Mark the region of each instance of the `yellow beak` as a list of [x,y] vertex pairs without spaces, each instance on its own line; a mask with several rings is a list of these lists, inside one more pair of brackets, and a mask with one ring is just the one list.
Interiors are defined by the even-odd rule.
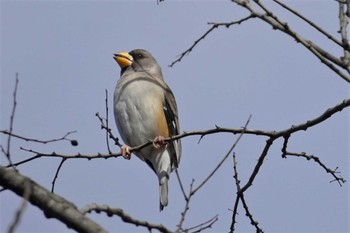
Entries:
[[133,61],[133,58],[129,53],[125,52],[121,52],[114,54],[114,57],[113,57],[122,69],[131,65]]

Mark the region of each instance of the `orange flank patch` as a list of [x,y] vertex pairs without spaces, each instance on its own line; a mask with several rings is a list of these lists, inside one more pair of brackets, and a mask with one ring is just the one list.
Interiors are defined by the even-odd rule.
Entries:
[[156,120],[157,118],[158,133],[157,131],[158,135],[157,136],[169,137],[169,132],[167,123],[165,115],[163,111],[157,111]]

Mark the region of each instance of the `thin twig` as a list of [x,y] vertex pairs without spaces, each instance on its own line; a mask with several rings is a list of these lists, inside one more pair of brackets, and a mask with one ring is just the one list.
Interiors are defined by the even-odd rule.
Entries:
[[271,138],[266,141],[266,144],[260,156],[259,157],[258,161],[256,165],[253,170],[252,174],[250,176],[248,181],[241,189],[239,193],[243,193],[244,192],[252,185],[254,180],[263,164],[266,156],[267,156],[269,150],[275,139],[271,139]]
[[185,201],[185,205],[184,209],[181,213],[181,217],[179,223],[177,225],[177,229],[174,231],[177,233],[183,231],[183,224],[185,220],[186,216],[187,213],[189,209],[189,205],[192,195],[193,197],[192,189],[193,191],[194,179],[192,179],[190,186],[189,194],[188,195],[184,195],[186,196]]
[[117,208],[112,208],[106,205],[104,205],[90,204],[81,209],[79,211],[85,215],[85,214],[93,212],[99,213],[102,212],[106,213],[108,217],[111,217],[115,215],[120,217],[124,222],[133,224],[133,225],[145,227],[146,228],[150,231],[153,229],[160,231],[158,232],[167,233],[171,233],[172,231],[168,229],[164,226],[161,224],[155,224],[133,218],[132,216],[126,213],[123,209]]
[[[345,81],[350,82],[350,78],[346,74],[341,71],[335,66],[325,58],[327,55],[325,56],[319,53],[319,51],[312,46],[309,46],[308,48],[316,57],[320,59],[320,61],[333,71],[340,77],[345,80]],[[347,68],[347,69],[349,73],[350,68]]]
[[[42,155],[39,154],[41,153],[37,154],[34,156],[29,158],[13,164],[14,166],[18,166],[29,162],[37,159],[43,157]],[[27,152],[31,152],[34,153],[31,151],[27,150]],[[11,165],[6,166],[9,167],[11,167]]]
[[[10,165],[13,166],[13,164],[11,158],[11,154],[10,150],[11,144],[11,136],[13,129],[14,120],[17,103],[17,90],[19,81],[18,74],[19,73],[16,73],[15,86],[13,94],[13,106],[11,114],[10,119],[9,133],[7,143],[7,148],[5,152],[5,154],[8,160]],[[4,153],[3,147],[2,150]]]
[[248,16],[239,20],[228,23],[213,23],[211,22],[207,23],[212,25],[212,27],[207,30],[203,35],[192,44],[192,46],[185,51],[179,55],[179,58],[172,62],[169,66],[169,67],[173,67],[177,62],[179,62],[195,48],[200,41],[205,39],[212,31],[220,26],[224,26],[228,28],[229,27],[235,24],[240,24],[245,21],[256,16],[251,15],[249,16]]
[[[235,224],[237,223],[236,218],[236,217],[238,214],[238,205],[240,200],[239,195],[236,195],[232,216],[232,219],[230,229],[230,233],[233,233],[235,230]],[[233,164],[234,176],[233,176],[235,181],[237,193],[241,191],[240,182],[241,182],[238,177],[237,164],[236,158],[234,153],[233,155]]]
[[246,212],[246,216],[250,219],[251,226],[252,225],[256,228],[256,232],[258,233],[262,233],[264,232],[258,225],[260,224],[255,220],[254,220],[253,216],[250,212],[250,211],[246,202],[243,193],[240,197],[241,201]]
[[350,83],[350,77],[345,74],[335,67],[332,63],[333,63],[345,70],[350,72],[350,67],[346,66],[341,59],[337,58],[320,47],[313,42],[304,38],[293,30],[291,28],[287,23],[283,22],[258,0],[253,0],[257,5],[265,11],[265,13],[262,13],[253,8],[251,4],[245,0],[234,0],[232,1],[247,9],[250,13],[252,15],[259,18],[263,21],[271,25],[275,29],[285,33],[293,38],[300,43],[312,53],[321,60],[321,62],[340,76],[341,78]]
[[292,125],[290,128],[276,132],[276,133],[275,137],[279,137],[289,135],[296,132],[301,131],[305,131],[309,128],[318,124],[326,120],[332,116],[336,113],[341,111],[346,108],[350,106],[350,99],[344,99],[342,102],[330,108],[329,108],[323,113],[314,119],[308,120],[306,122],[296,125]]
[[237,163],[235,155],[233,155],[233,164],[234,176],[237,192],[236,198],[232,215],[232,219],[231,223],[230,230],[231,233],[234,232],[235,229],[236,217],[238,214],[238,207],[239,201],[241,201],[244,209],[245,209],[246,215],[250,220],[251,224],[256,228],[256,232],[263,233],[263,231],[258,225],[259,223],[255,220],[254,219],[245,200],[244,196],[244,192],[241,191],[240,182],[239,178],[238,177]]
[[177,177],[178,183],[179,181],[180,188],[184,197],[185,200],[187,200],[187,196],[184,189],[182,182],[180,178],[180,177],[177,167],[175,170],[175,173]]
[[57,142],[65,140],[70,142],[73,146],[76,146],[78,144],[77,140],[73,139],[69,139],[68,136],[72,134],[78,132],[76,131],[71,131],[67,133],[63,136],[59,138],[47,140],[43,140],[31,138],[8,132],[7,130],[0,130],[0,133],[2,133],[6,135],[8,135],[15,138],[29,142],[39,143],[46,144],[54,142]]
[[109,127],[108,128],[104,122],[104,118],[101,117],[98,112],[95,114],[96,116],[99,120],[101,124],[101,129],[103,129],[107,131],[109,136],[109,138],[110,138],[116,143],[114,144],[121,148],[122,146],[119,141],[119,138],[115,137],[112,132],[112,131]]
[[215,216],[208,220],[196,226],[185,229],[184,233],[185,232],[187,232],[194,231],[191,233],[197,233],[212,227],[215,223],[216,222],[219,220],[218,215],[215,215]]
[[66,160],[66,158],[62,158],[62,159],[56,171],[54,178],[52,182],[52,185],[51,192],[54,193],[54,189],[56,181],[58,177],[59,172],[63,164]]
[[[181,218],[175,232],[179,232],[184,231],[188,233],[189,229],[183,229],[183,224],[187,213],[189,209],[189,204],[192,196],[194,196],[196,192],[202,188],[208,181],[215,174],[225,161],[232,152],[233,150],[237,145],[244,133],[250,121],[251,117],[251,115],[250,115],[238,138],[235,141],[223,158],[208,176],[194,189],[193,188],[194,181],[193,179],[190,186],[190,190],[188,195],[187,196],[185,192],[179,175],[177,171],[176,172],[179,183],[184,196],[185,202],[185,206],[184,210],[181,214]],[[212,227],[210,226],[215,223],[213,221],[212,224],[209,224],[208,227]],[[216,129],[221,129],[217,127],[216,127]],[[198,230],[202,230],[201,228]]]
[[186,218],[186,215],[189,209],[189,205],[191,197],[195,194],[192,192],[193,188],[194,180],[193,178],[190,187],[189,194],[187,195],[185,191],[179,174],[177,168],[175,171],[180,187],[184,197],[185,202],[185,206],[184,209],[181,214],[181,218],[178,224],[177,223],[177,228],[174,232],[188,232],[192,230],[197,229],[193,232],[199,232],[205,229],[210,228],[211,228],[214,223],[218,220],[218,215],[215,216],[211,219],[196,226],[185,229],[183,229],[183,224]]
[[[167,142],[191,136],[200,135],[198,136],[207,135],[221,133],[241,134],[244,130],[244,134],[248,134],[262,136],[269,136],[267,137],[275,136],[277,132],[273,131],[268,131],[249,129],[242,130],[244,129],[225,128],[217,127],[212,129],[187,132],[168,138],[165,138],[164,141]],[[17,166],[23,164],[42,157],[60,158],[73,159],[89,159],[87,160],[104,158],[105,159],[121,157],[121,153],[104,154],[100,153],[96,154],[71,154],[71,155],[56,153],[57,152],[47,153],[41,152],[34,150],[21,147],[20,149],[30,153],[34,153],[35,156],[18,162],[13,165]],[[150,141],[130,149],[131,153],[138,151],[144,148],[153,144],[154,142]]]
[[[105,117],[106,124],[106,128],[109,129],[109,125],[108,116],[109,118],[108,111],[108,92],[106,88],[105,91],[105,102],[106,118]],[[106,140],[107,148],[109,153],[112,154],[112,152],[109,145],[109,134],[110,130],[106,130]]]
[[340,186],[346,182],[346,180],[342,177],[339,175],[338,177],[339,172],[337,171],[338,167],[335,167],[337,168],[333,170],[329,168],[323,163],[321,161],[319,158],[319,157],[312,155],[308,155],[304,152],[298,153],[286,151],[285,154],[285,156],[291,156],[302,157],[308,160],[312,160],[315,162],[326,171],[326,172],[331,174],[334,178],[335,179],[329,182],[332,182],[337,181]]
[[279,5],[292,13],[301,19],[314,28],[325,36],[332,41],[340,46],[344,48],[344,45],[337,39],[323,29],[313,22],[301,14],[297,11],[291,8],[285,4],[278,0],[272,0]]
[[240,140],[244,134],[247,127],[251,119],[251,114],[248,118],[247,122],[246,122],[244,127],[240,134],[231,147],[226,154],[219,163],[209,175],[204,179],[202,183],[197,186],[192,192],[193,192],[193,194],[197,192],[200,188],[202,188],[207,181],[214,175],[226,160],[229,157],[233,150],[237,145]]

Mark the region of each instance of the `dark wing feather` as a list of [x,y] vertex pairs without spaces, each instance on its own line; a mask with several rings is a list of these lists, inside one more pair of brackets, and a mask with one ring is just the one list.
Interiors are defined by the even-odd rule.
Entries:
[[[164,103],[163,108],[167,123],[169,131],[169,136],[174,136],[179,134],[179,124],[177,112],[177,107],[175,99],[171,90],[167,87],[165,91],[165,99]],[[181,155],[181,141],[179,140],[175,140],[169,143],[170,149],[170,156],[171,160],[172,168],[176,167],[177,168],[180,161]]]

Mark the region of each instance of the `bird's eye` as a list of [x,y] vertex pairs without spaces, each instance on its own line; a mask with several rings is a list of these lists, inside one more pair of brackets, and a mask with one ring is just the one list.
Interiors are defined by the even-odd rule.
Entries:
[[145,57],[141,54],[137,54],[137,57],[140,59]]

